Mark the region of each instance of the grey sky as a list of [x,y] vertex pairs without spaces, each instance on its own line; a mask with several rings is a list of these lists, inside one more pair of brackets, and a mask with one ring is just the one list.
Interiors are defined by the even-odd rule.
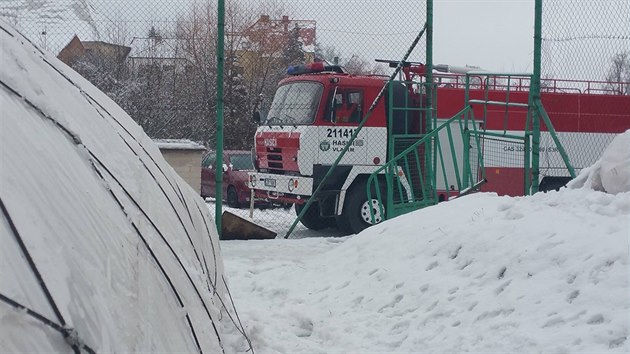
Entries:
[[[488,0],[484,1],[450,0],[435,0],[434,5],[434,62],[460,66],[473,65],[492,70],[505,70],[514,71],[531,70],[533,39],[533,0]],[[424,24],[425,18],[424,2],[392,0],[388,1],[348,1],[348,5],[339,5],[346,2],[340,1],[333,7],[336,11],[316,11],[333,4],[329,0],[298,0],[293,8],[303,17],[315,14],[318,24],[318,39],[324,43],[332,43],[346,54],[356,52],[368,58],[381,57],[395,59],[401,56]],[[414,54],[416,60],[424,61],[424,57],[417,50]]]
[[453,65],[475,65],[492,71],[528,72],[532,71],[533,51],[534,9],[534,1],[529,0],[461,1],[436,0],[434,12],[434,38],[435,42],[434,57],[435,62],[442,62]]

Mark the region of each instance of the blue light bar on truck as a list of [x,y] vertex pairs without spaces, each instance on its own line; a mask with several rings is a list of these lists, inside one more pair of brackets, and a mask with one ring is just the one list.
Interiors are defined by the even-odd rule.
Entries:
[[335,65],[326,65],[322,62],[315,62],[313,63],[305,64],[301,65],[289,66],[287,73],[289,75],[298,75],[311,73],[328,72],[343,73],[347,73],[341,66]]

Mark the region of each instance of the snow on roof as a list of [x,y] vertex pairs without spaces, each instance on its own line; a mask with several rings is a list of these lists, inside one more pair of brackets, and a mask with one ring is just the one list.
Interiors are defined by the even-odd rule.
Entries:
[[94,352],[232,352],[248,347],[227,290],[215,226],[204,202],[165,161],[157,147],[136,123],[114,102],[51,54],[36,48],[4,21],[0,19],[0,41],[2,49],[2,64],[0,68],[0,105],[2,109],[2,128],[0,132],[0,270],[0,340],[3,352],[70,352],[73,338]]
[[84,41],[96,41],[101,40],[107,26],[113,24],[110,20],[96,12],[92,6],[85,0],[51,1],[11,0],[0,1],[0,16],[9,22],[14,24],[19,31],[41,48],[57,54],[76,34]]
[[172,150],[206,150],[206,148],[202,145],[187,139],[154,139],[154,143],[155,142],[159,149]]

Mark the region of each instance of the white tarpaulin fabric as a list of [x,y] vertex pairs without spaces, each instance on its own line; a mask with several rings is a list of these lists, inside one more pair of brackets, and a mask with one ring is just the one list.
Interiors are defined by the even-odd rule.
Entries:
[[193,352],[213,353],[247,351],[249,346],[226,285],[216,229],[203,201],[168,165],[153,142],[123,110],[101,92],[49,53],[41,51],[5,22],[0,21],[2,60],[0,67],[0,106],[2,110],[0,129],[0,351],[7,352]]

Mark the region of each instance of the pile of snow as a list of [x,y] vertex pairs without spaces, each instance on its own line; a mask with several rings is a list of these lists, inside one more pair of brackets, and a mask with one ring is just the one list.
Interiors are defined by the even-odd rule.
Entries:
[[2,64],[0,68],[0,106],[2,110],[0,138],[0,347],[2,352],[68,352],[73,349],[88,352],[199,352],[214,353],[248,350],[248,345],[226,286],[216,230],[203,200],[166,163],[156,146],[120,107],[53,56],[39,50],[4,22],[0,20],[0,40],[2,48]]
[[616,194],[630,191],[630,130],[625,131],[627,132],[618,135],[610,144],[596,163],[588,169],[583,170],[577,178],[569,184],[569,188],[581,188],[586,187],[597,191],[601,191]]
[[598,164],[591,169],[590,181],[600,178],[605,189],[616,194],[593,190],[591,182],[582,187],[516,198],[487,193],[474,194],[405,215],[372,227],[354,237],[260,241],[222,241],[228,277],[243,320],[257,350],[265,353],[362,352],[630,352],[629,326],[630,300],[629,273],[630,193],[627,188],[630,131],[613,142]]

